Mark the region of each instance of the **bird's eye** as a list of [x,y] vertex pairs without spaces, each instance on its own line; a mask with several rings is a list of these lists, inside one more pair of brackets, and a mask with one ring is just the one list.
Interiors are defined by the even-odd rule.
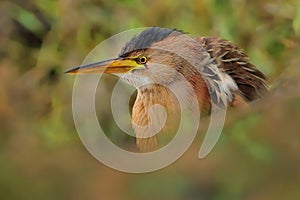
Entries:
[[147,57],[145,56],[139,56],[139,58],[138,56],[136,60],[138,64],[145,64],[147,61]]

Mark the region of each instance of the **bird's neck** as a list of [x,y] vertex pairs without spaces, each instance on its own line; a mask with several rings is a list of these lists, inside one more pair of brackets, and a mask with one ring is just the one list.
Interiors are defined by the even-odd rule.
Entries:
[[156,134],[160,134],[160,145],[162,139],[161,135],[171,135],[169,134],[161,134],[164,132],[174,132],[168,128],[172,127],[178,121],[178,117],[180,114],[175,115],[175,113],[180,113],[176,99],[173,93],[169,91],[166,87],[156,84],[152,84],[145,87],[139,88],[136,100],[133,107],[132,114],[132,123],[136,137],[137,145],[141,151],[152,151],[158,147],[158,139]]
[[[180,121],[181,110],[178,98],[182,99],[188,103],[194,98],[198,103],[201,112],[202,111],[208,108],[209,100],[207,96],[207,90],[204,85],[199,85],[199,83],[192,85],[196,88],[189,88],[183,87],[183,83],[179,81],[174,83],[167,87],[157,84],[153,84],[139,88],[137,96],[132,112],[132,121],[134,130],[137,137],[137,144],[142,150],[155,149],[158,142],[157,137],[153,136],[157,133],[161,135],[166,135],[165,132],[172,132],[176,133],[176,129]],[[169,138],[173,134],[168,134],[167,134]],[[177,91],[178,95],[173,93]],[[143,137],[149,137],[144,139]],[[139,137],[142,137],[140,140]]]
[[155,105],[160,105],[166,110],[169,115],[174,114],[178,114],[180,111],[179,98],[184,101],[192,101],[193,97],[197,101],[199,108],[200,113],[205,113],[209,112],[210,108],[210,102],[209,93],[205,83],[201,78],[199,79],[188,80],[190,85],[186,85],[184,81],[177,81],[171,84],[167,87],[157,84],[152,84],[138,88],[138,92],[136,100],[132,111],[133,115],[133,122],[141,125],[145,125],[149,123],[149,117],[148,113],[150,108]]
[[145,86],[138,88],[138,92],[136,100],[133,109],[132,114],[133,112],[133,122],[140,126],[144,126],[150,123],[150,120],[149,111],[153,106],[158,105],[162,108],[169,113],[173,113],[177,111],[178,111],[178,107],[176,97],[169,89],[161,85],[157,84],[150,84],[152,85]]

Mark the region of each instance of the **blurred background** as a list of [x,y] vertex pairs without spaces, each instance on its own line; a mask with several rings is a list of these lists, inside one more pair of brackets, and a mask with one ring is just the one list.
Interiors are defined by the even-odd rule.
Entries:
[[[188,0],[184,1],[164,0],[63,0],[59,1],[47,0],[11,0],[0,2],[0,173],[0,199],[132,199],[168,199],[172,200],[189,199],[256,199],[300,199],[300,61],[300,2],[296,0],[227,0]],[[251,109],[241,111],[234,109],[229,111],[223,133],[212,153],[200,161],[197,156],[206,127],[201,125],[198,136],[191,148],[180,159],[170,166],[159,171],[146,174],[128,174],[116,171],[105,166],[93,158],[82,144],[77,134],[72,117],[72,88],[75,77],[63,74],[63,71],[80,64],[91,49],[107,38],[122,31],[147,26],[156,26],[182,29],[194,35],[209,35],[218,36],[232,41],[245,50],[255,65],[268,76],[272,91],[270,96],[252,105]],[[110,114],[108,107],[97,114],[113,140],[128,145],[133,145],[134,141],[123,136],[111,119],[103,122]],[[108,87],[107,94],[102,94],[104,99],[110,97],[109,88],[113,86],[116,79],[110,76],[104,79]]]

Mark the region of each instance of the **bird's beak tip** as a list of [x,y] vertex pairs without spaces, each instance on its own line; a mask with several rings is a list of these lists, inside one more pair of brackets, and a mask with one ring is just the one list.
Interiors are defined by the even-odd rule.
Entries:
[[66,74],[72,74],[76,73],[77,70],[74,70],[78,67],[67,70],[62,73]]

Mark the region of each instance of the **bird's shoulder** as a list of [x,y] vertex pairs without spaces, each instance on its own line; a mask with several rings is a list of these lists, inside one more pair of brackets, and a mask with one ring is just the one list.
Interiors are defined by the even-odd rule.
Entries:
[[220,38],[207,36],[209,37],[198,37],[197,40],[200,44],[210,55],[214,60],[220,71],[224,72],[230,76],[236,83],[238,87],[240,92],[247,101],[251,101],[261,97],[268,92],[267,84],[265,75],[254,65],[249,61],[249,58],[244,51],[235,45],[231,42]]

